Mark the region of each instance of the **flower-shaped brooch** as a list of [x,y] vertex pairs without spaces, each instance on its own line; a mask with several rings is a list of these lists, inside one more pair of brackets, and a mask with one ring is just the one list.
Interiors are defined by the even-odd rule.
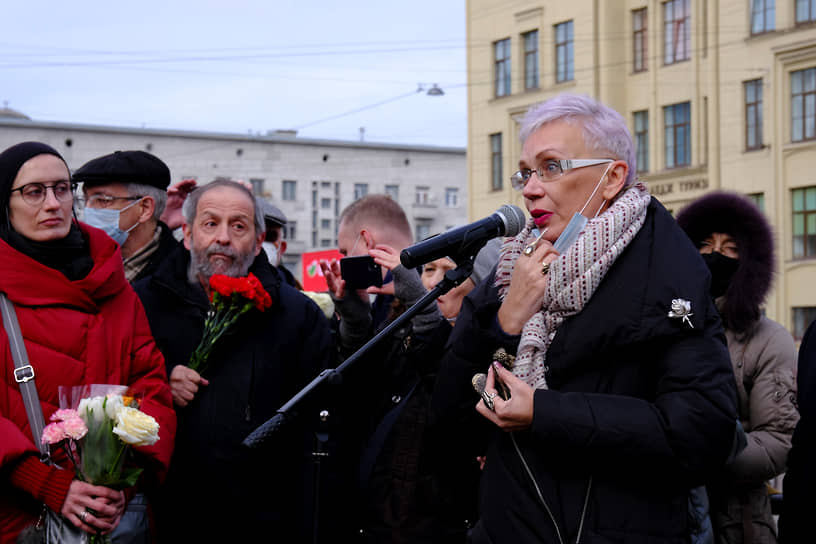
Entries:
[[682,319],[683,322],[687,324],[692,328],[694,328],[689,316],[695,315],[691,311],[691,305],[690,301],[683,299],[673,299],[671,303],[671,309],[667,316],[670,318]]

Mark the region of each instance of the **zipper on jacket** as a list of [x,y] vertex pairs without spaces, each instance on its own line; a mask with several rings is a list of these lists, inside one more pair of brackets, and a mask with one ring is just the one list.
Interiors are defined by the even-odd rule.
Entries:
[[[537,482],[516,441],[513,433],[509,433],[511,441],[534,488],[539,500],[553,523],[559,543],[565,544],[561,534],[559,526],[549,506],[543,496]],[[590,476],[579,522],[578,531],[576,537],[575,544],[580,544],[581,537],[588,505],[588,501],[592,484],[592,476]]]

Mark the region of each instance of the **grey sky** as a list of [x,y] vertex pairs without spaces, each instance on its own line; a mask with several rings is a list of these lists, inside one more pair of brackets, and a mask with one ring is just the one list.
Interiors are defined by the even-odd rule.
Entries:
[[[466,144],[467,104],[464,0],[415,0],[411,2],[302,0],[212,1],[207,0],[30,2],[2,0],[3,33],[0,37],[0,100],[35,119],[137,127],[171,128],[241,133],[296,128],[303,137],[359,140],[359,127],[365,127],[366,141],[462,146]],[[416,92],[418,83],[443,87],[445,96],[436,97]],[[315,122],[382,102],[388,103],[323,122]]]

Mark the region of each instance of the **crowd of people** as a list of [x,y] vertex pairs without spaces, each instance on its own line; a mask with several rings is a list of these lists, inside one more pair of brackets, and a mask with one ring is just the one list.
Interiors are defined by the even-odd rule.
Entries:
[[[174,184],[162,159],[142,151],[115,151],[72,170],[56,150],[41,142],[23,142],[0,152],[0,292],[16,313],[28,363],[22,366],[5,313],[0,341],[3,370],[0,403],[0,544],[49,541],[41,533],[50,520],[117,542],[221,541],[420,543],[575,543],[643,542],[721,544],[807,541],[813,487],[815,323],[798,348],[787,329],[766,317],[761,309],[773,282],[775,261],[773,229],[750,199],[718,190],[691,203],[673,217],[637,178],[635,147],[622,115],[590,97],[563,93],[529,109],[520,123],[521,153],[511,184],[523,197],[529,216],[520,233],[406,269],[399,253],[416,242],[401,205],[386,195],[368,195],[346,206],[339,218],[337,247],[344,257],[371,257],[381,271],[382,284],[348,287],[340,261],[320,262],[329,294],[306,296],[283,263],[285,214],[241,182],[221,179],[199,186],[191,179]],[[45,458],[36,429],[60,414],[60,388],[87,384],[125,384],[159,425],[159,441],[135,448],[125,464],[144,469],[134,486],[85,481],[69,448],[55,448]],[[299,400],[292,418],[263,443],[248,447],[244,440],[322,373],[342,365],[345,369]],[[221,284],[243,278],[266,303],[248,303],[227,326],[220,321]],[[772,510],[770,481],[785,473],[781,512]],[[445,278],[458,284],[432,302],[423,297]],[[454,271],[473,270],[464,282]],[[127,517],[139,507],[149,515]]]

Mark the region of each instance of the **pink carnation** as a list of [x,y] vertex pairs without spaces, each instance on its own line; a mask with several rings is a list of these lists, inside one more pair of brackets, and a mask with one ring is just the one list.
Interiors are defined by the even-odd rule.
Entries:
[[44,428],[41,440],[43,444],[49,444],[51,445],[56,444],[67,438],[64,427],[62,422],[55,422],[49,424]]
[[62,423],[64,432],[67,437],[74,440],[78,440],[84,437],[88,431],[86,423],[78,416],[65,419]]
[[78,411],[71,409],[59,409],[52,414],[50,418],[51,421],[63,421],[79,417]]

